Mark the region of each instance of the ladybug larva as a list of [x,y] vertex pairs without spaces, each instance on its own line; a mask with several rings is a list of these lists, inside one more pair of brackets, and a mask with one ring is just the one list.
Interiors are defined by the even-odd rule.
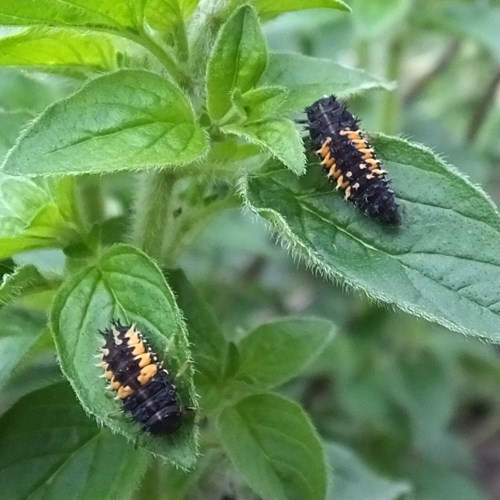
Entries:
[[321,159],[321,164],[327,173],[328,179],[335,183],[337,189],[342,189],[345,193],[345,199],[352,201],[356,206],[366,214],[387,224],[398,225],[401,221],[400,211],[384,171],[381,167],[381,163],[363,131],[359,129],[358,124],[359,120],[353,116],[344,103],[339,102],[333,95],[318,100],[305,109],[307,115],[309,132],[312,145]]
[[143,429],[154,435],[166,435],[175,431],[182,425],[185,409],[182,405],[175,383],[174,378],[158,359],[146,339],[134,324],[128,325],[122,325],[119,321],[114,320],[111,327],[100,332],[104,337],[105,343],[102,349],[102,366],[104,370],[104,376],[109,382],[109,388],[116,392],[116,397],[122,400],[124,411],[129,412],[133,420],[142,425]]

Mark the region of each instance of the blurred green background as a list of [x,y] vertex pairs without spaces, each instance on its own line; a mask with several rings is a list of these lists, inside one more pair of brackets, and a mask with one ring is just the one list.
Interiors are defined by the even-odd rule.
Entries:
[[[228,212],[211,224],[184,255],[179,263],[217,312],[229,336],[283,315],[315,315],[332,319],[339,329],[336,337],[321,359],[310,368],[309,374],[284,388],[306,407],[322,435],[343,447],[331,451],[338,461],[337,499],[395,499],[411,490],[410,497],[421,500],[500,498],[500,363],[498,348],[373,303],[315,275],[281,249],[267,229],[250,214],[237,210]],[[458,0],[351,0],[352,13],[316,9],[284,15],[266,23],[265,30],[270,50],[300,53],[329,58],[346,65],[358,67],[396,84],[395,92],[370,91],[350,100],[351,108],[361,117],[364,129],[403,136],[431,147],[487,191],[498,206],[500,199],[500,92],[500,6],[498,2]],[[19,70],[0,70],[0,155],[4,155],[24,123],[55,99],[72,91],[84,81],[78,76],[27,74]],[[102,178],[106,199],[105,212],[109,218],[108,240],[122,240],[136,184],[134,175],[122,174]],[[16,257],[16,263],[35,262],[45,270],[61,269],[64,255],[57,251],[38,251]],[[359,476],[342,478],[342,464],[356,463],[346,471],[358,470]]]

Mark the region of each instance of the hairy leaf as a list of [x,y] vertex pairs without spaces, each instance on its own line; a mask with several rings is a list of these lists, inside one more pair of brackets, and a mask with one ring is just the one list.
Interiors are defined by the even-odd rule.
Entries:
[[116,58],[116,40],[113,44],[110,37],[100,34],[81,33],[64,30],[35,27],[26,30],[18,34],[0,39],[0,66],[18,66],[37,67],[45,69],[84,69],[98,71],[108,71],[117,69]]
[[484,337],[496,342],[500,339],[500,218],[490,200],[478,189],[447,166],[429,150],[397,138],[381,137],[373,141],[393,181],[393,187],[402,210],[403,224],[395,228],[386,227],[366,217],[334,191],[317,165],[311,166],[308,177],[299,179],[273,164],[263,176],[249,180],[246,196],[251,207],[271,224],[287,245],[325,275],[363,291],[372,298],[392,304],[407,312],[435,321],[451,329]]
[[240,401],[236,405],[225,408],[218,419],[219,436],[231,461],[255,492],[266,500],[283,500],[324,499],[326,492],[326,469],[324,453],[318,436],[309,419],[300,406],[275,394],[262,394],[248,397]]
[[20,175],[36,175],[102,173],[120,170],[133,170],[161,165],[186,163],[204,154],[207,144],[204,133],[197,124],[189,101],[175,85],[156,74],[144,71],[122,70],[93,80],[72,96],[49,107],[28,129],[4,161],[3,170]]
[[239,126],[237,125],[227,125],[220,128],[224,133],[234,134],[262,147],[285,165],[293,172],[300,175],[305,172],[305,158],[302,140],[293,122],[288,119],[282,118],[276,118],[263,121],[254,122]]
[[250,6],[243,6],[234,13],[222,27],[213,47],[208,63],[206,80],[207,88],[207,106],[210,117],[215,121],[221,120],[230,109],[232,105],[232,96],[235,89],[243,94],[255,86],[266,66],[267,60],[267,50],[265,42],[256,14]]
[[0,284],[0,308],[5,304],[14,298],[32,290],[42,287],[48,283],[33,264],[17,268],[10,274],[6,274],[2,276],[2,280]]
[[248,334],[239,344],[239,369],[236,376],[240,378],[249,378],[257,386],[269,388],[282,384],[297,375],[313,361],[333,338],[334,328],[332,322],[322,319],[304,317],[306,318],[289,318],[262,325]]
[[280,85],[288,88],[289,94],[285,108],[291,111],[300,111],[306,106],[325,95],[333,94],[338,97],[346,97],[360,92],[364,90],[380,88],[389,90],[393,88],[393,85],[368,74],[361,70],[347,67],[336,63],[328,59],[316,58],[299,54],[271,53],[267,68],[262,77],[261,83],[267,85]]
[[146,467],[149,458],[144,451],[136,450],[122,438],[100,428],[91,421],[78,404],[69,385],[65,382],[39,390],[24,397],[0,419],[0,481],[2,485],[2,495],[13,500],[31,498],[114,499],[128,496]]
[[50,181],[42,180],[37,181],[4,175],[0,173],[0,259],[29,249],[47,247],[60,247],[64,246],[77,237],[74,225],[75,218],[72,193],[72,179],[66,179]]
[[260,15],[266,18],[272,17],[287,12],[309,9],[322,8],[329,8],[347,11],[350,11],[350,7],[346,3],[341,0],[253,0],[253,3]]
[[186,416],[186,422],[174,435],[160,438],[145,433],[138,437],[139,426],[120,415],[121,403],[112,399],[112,392],[105,389],[105,382],[100,376],[103,372],[101,366],[95,366],[95,356],[99,354],[104,340],[98,331],[109,327],[113,318],[119,318],[124,322],[134,322],[143,333],[167,368],[174,374],[184,366],[183,375],[176,381],[182,401],[188,406],[196,404],[189,358],[188,340],[181,314],[161,272],[147,256],[132,246],[118,245],[104,252],[97,263],[74,276],[62,286],[53,305],[51,323],[59,358],[63,372],[70,381],[80,401],[86,410],[111,429],[155,453],[182,467],[188,467],[193,464],[196,456],[195,430],[193,420]]

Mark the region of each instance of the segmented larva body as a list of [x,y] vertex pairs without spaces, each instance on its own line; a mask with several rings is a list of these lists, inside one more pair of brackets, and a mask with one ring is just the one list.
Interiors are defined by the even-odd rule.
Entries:
[[122,400],[124,411],[129,412],[133,420],[141,424],[144,430],[156,435],[164,435],[172,433],[182,425],[184,412],[173,378],[160,362],[141,332],[136,329],[135,325],[121,325],[119,321],[113,321],[112,326],[102,333],[105,339],[105,343],[102,349],[102,366],[104,370],[104,376],[109,382],[109,388],[116,391],[117,398]]
[[399,224],[401,220],[399,208],[380,162],[362,130],[358,126],[358,120],[350,113],[345,104],[339,102],[333,95],[318,100],[306,109],[309,131],[312,145],[321,159],[321,164],[327,173],[328,178],[336,184],[336,188],[344,190],[346,199],[351,201],[366,214],[385,223],[394,225]]

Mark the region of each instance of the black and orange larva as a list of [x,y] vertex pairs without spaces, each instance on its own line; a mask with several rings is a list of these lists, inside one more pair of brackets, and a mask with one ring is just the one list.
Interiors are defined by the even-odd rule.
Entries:
[[344,103],[339,102],[333,95],[318,100],[306,108],[311,144],[322,160],[321,164],[327,172],[329,180],[336,183],[336,189],[341,189],[345,191],[345,198],[351,201],[366,214],[385,223],[396,225],[401,221],[399,208],[380,162],[362,130],[358,126],[359,120],[352,115]]
[[182,425],[185,410],[181,403],[173,377],[158,359],[141,332],[133,325],[123,325],[117,320],[113,320],[111,328],[99,332],[105,337],[105,343],[102,349],[102,360],[101,364],[104,370],[104,376],[109,382],[108,388],[115,390],[117,399],[122,399],[123,409],[131,414],[132,419],[142,425],[143,429],[155,435],[164,435],[172,433]]

